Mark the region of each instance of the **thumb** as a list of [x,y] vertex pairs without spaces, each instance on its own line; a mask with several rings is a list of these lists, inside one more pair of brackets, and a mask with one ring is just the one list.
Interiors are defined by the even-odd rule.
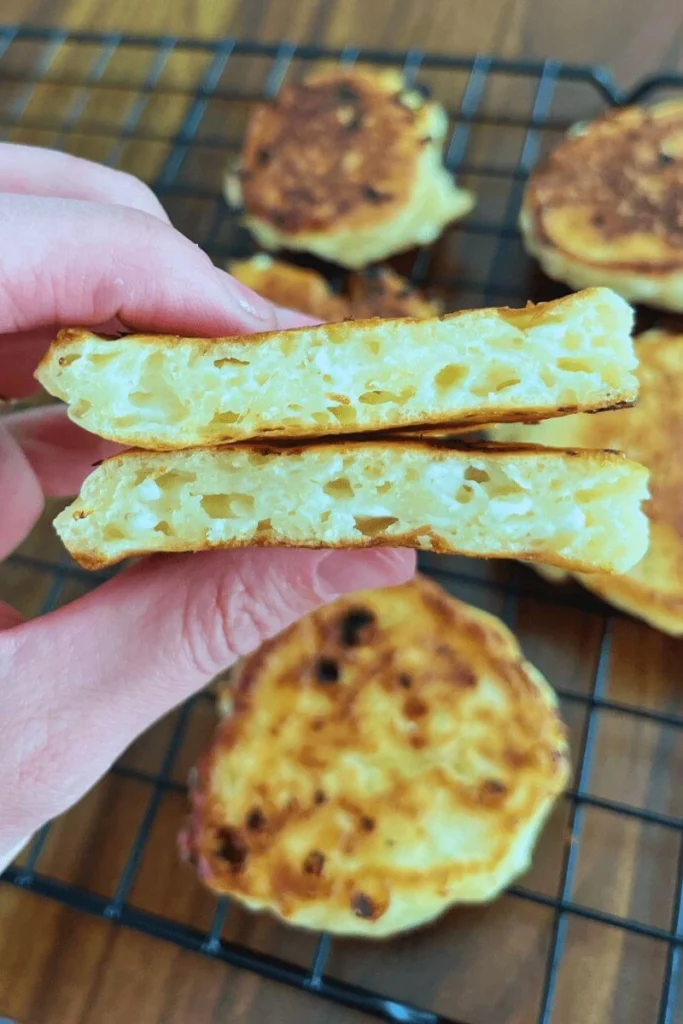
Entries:
[[2,696],[15,711],[11,730],[0,727],[0,791],[4,793],[0,837],[0,852],[70,805],[86,791],[136,735],[234,661],[305,614],[345,592],[405,582],[414,572],[414,553],[395,550],[327,551],[249,549],[145,560],[83,598],[43,618],[0,633],[0,663],[7,673]]

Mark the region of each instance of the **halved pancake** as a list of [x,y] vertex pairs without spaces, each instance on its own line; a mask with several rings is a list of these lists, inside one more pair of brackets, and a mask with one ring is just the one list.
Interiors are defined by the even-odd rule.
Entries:
[[498,619],[455,599],[433,583],[419,577],[405,586],[347,596],[298,622],[243,663],[233,690],[224,695],[228,712],[192,779],[193,811],[181,839],[181,850],[210,888],[258,910],[268,910],[298,926],[379,938],[428,922],[453,904],[489,901],[528,866],[538,832],[569,777],[567,742],[551,687],[523,657],[516,639]]
[[683,462],[679,451],[683,436],[683,336],[653,330],[643,335],[637,347],[639,357],[640,399],[636,408],[592,416],[576,416],[531,427],[512,426],[492,431],[495,436],[510,441],[531,441],[546,444],[596,447],[605,445],[625,451],[627,455],[646,465],[650,471],[651,498],[644,507],[650,521],[650,543],[646,556],[625,575],[602,575],[578,576],[585,586],[616,606],[671,634],[683,635]]
[[341,321],[350,316],[348,300],[334,293],[324,276],[316,271],[272,258],[265,254],[258,254],[248,259],[231,262],[227,268],[232,275],[254,291],[277,304],[318,318],[327,322]]
[[85,480],[79,498],[56,518],[55,527],[71,554],[86,568],[97,568],[136,554],[257,545],[351,548],[380,545],[403,546],[484,557],[512,557],[541,561],[583,571],[626,571],[643,555],[647,546],[647,520],[640,506],[647,494],[647,471],[618,453],[544,450],[533,446],[468,446],[418,440],[373,439],[268,448],[245,444],[162,453],[131,451],[106,460]]
[[490,309],[452,313],[439,318],[356,321],[239,337],[207,340],[145,334],[106,339],[77,328],[61,332],[39,365],[36,376],[50,393],[68,402],[70,418],[92,432],[126,445],[160,450],[263,437],[307,437],[423,426],[448,426],[540,418],[631,403],[637,395],[630,306],[613,293],[601,288],[524,309]]
[[233,205],[245,207],[245,222],[263,247],[305,250],[353,269],[362,267],[403,249],[435,240],[447,224],[466,214],[475,203],[471,193],[457,188],[442,163],[442,152],[449,121],[442,107],[416,90],[408,88],[398,71],[339,67],[309,76],[303,84],[284,86],[273,101],[258,106],[249,124],[237,172],[230,171],[226,180],[226,196]]
[[597,120],[572,130],[564,141],[532,175],[525,194],[520,223],[528,251],[536,257],[547,274],[576,288],[597,285],[609,286],[626,298],[673,310],[683,310],[683,100],[673,100],[648,109],[631,107],[613,111]]

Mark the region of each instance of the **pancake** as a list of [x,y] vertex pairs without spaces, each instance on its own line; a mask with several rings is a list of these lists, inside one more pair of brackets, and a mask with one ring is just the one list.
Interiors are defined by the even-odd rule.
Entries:
[[201,880],[218,894],[231,896],[254,910],[268,910],[292,924],[343,934],[380,938],[426,923],[454,904],[488,902],[528,867],[536,838],[555,800],[567,784],[569,769],[566,733],[558,715],[556,698],[544,678],[523,657],[516,639],[498,619],[455,599],[432,582],[419,578],[401,587],[362,592],[341,599],[298,622],[243,663],[233,691],[225,694],[227,713],[191,781],[192,814],[181,838],[181,852],[196,865]]
[[627,571],[647,549],[647,520],[640,507],[647,494],[647,470],[618,453],[544,449],[531,446],[469,446],[419,440],[381,438],[347,443],[332,440],[303,446],[236,445],[162,453],[133,451],[112,457],[96,468],[84,482],[79,498],[56,518],[55,527],[70,552],[85,568],[100,568],[137,554],[251,546],[350,548],[388,545],[483,557],[511,557],[545,562],[582,571]]
[[627,299],[677,311],[683,310],[683,100],[673,100],[647,109],[636,107],[622,108],[571,131],[566,139],[532,175],[525,194],[520,221],[526,247],[547,274],[576,288],[597,285],[609,286]]
[[348,300],[334,293],[324,276],[313,270],[274,259],[265,254],[258,254],[248,259],[230,263],[227,268],[232,275],[247,286],[275,304],[301,312],[327,322],[338,322],[350,316]]
[[475,202],[471,193],[457,188],[442,163],[442,151],[449,123],[444,108],[407,86],[398,71],[340,67],[310,75],[303,84],[284,86],[273,101],[258,106],[249,123],[237,172],[230,170],[226,180],[226,197],[232,205],[243,207],[245,223],[265,249],[304,250],[351,268],[360,268],[400,250],[434,241],[446,225],[469,212]]
[[160,450],[259,438],[308,437],[427,426],[459,426],[519,419],[535,419],[633,402],[637,396],[636,363],[631,337],[632,311],[619,297],[604,288],[521,309],[491,309],[453,313],[430,319],[365,320],[221,339],[190,339],[161,335],[129,335],[112,340],[76,328],[61,332],[41,362],[35,375],[48,392],[68,402],[70,418],[91,432],[125,445]]
[[314,316],[326,322],[334,322],[349,318],[353,319],[410,317],[423,318],[438,316],[442,310],[442,304],[427,297],[407,280],[388,267],[373,266],[361,273],[351,275],[348,284],[348,294],[340,295],[335,294],[324,276],[313,270],[275,259],[265,254],[258,254],[248,259],[230,263],[227,268],[232,275],[262,296],[277,304]]
[[646,556],[625,575],[602,575],[578,576],[584,585],[607,601],[667,633],[683,636],[683,463],[678,445],[683,437],[683,337],[652,330],[644,335],[637,347],[639,355],[640,399],[636,408],[592,416],[575,416],[531,428],[511,427],[496,429],[493,435],[511,441],[532,441],[544,444],[618,448],[649,468],[651,497],[644,507],[650,521],[650,545]]
[[443,308],[442,303],[433,298],[427,298],[422,291],[389,267],[374,266],[368,268],[363,272],[352,275],[349,281],[349,294],[351,314],[355,319],[375,317],[389,318],[402,317],[427,318],[439,315]]

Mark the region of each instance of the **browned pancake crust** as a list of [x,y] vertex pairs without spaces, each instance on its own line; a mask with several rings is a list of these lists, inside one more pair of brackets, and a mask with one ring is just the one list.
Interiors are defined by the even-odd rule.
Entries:
[[442,312],[442,304],[427,297],[407,280],[388,267],[375,266],[351,276],[348,281],[348,295],[335,295],[324,276],[316,271],[262,255],[249,259],[228,264],[229,272],[247,286],[276,304],[331,322],[339,321],[350,318],[355,319],[407,317],[422,318],[437,316]]
[[391,318],[396,317],[405,317],[426,318],[439,315],[443,307],[437,300],[428,298],[407,280],[388,267],[371,267],[363,272],[352,275],[349,281],[349,290],[351,314],[356,319],[375,317]]
[[[563,251],[562,241],[548,224],[554,212],[573,208],[589,215],[592,234],[598,246],[602,242],[613,243],[634,235],[648,235],[657,239],[659,252],[645,260],[631,258],[600,260],[598,265],[642,273],[669,273],[683,265],[683,101],[671,101],[649,109],[631,107],[611,112],[568,137],[533,174],[525,195],[524,210],[530,221],[530,228],[537,241]],[[588,249],[582,256],[582,262],[591,265],[591,253]]]
[[231,274],[254,291],[278,305],[301,312],[328,322],[342,321],[349,316],[348,301],[332,291],[326,279],[316,271],[277,260],[258,258],[232,262],[228,268]]
[[[181,837],[181,851],[206,883],[217,892],[255,900],[297,923],[311,924],[318,905],[332,929],[381,934],[384,920],[394,917],[387,932],[411,926],[445,908],[455,888],[466,894],[470,877],[495,874],[518,833],[534,817],[541,802],[562,790],[569,770],[565,730],[537,674],[524,659],[512,635],[498,620],[452,598],[435,584],[419,576],[402,587],[350,595],[306,617],[244,661],[226,693],[225,707],[231,709],[191,781],[192,814]],[[425,865],[409,857],[413,848],[430,849],[425,830],[435,792],[445,816],[488,820],[492,840],[483,858],[469,862],[458,852],[459,836],[453,834],[453,859],[437,854]],[[477,739],[461,723],[483,677],[491,678],[513,710],[504,733],[488,696],[482,696],[481,721],[489,727]],[[465,746],[465,753],[495,764],[494,776],[473,781],[444,770],[444,742]],[[395,771],[376,739],[383,729],[394,757],[414,765],[412,775]],[[244,756],[248,786],[227,787],[225,767],[238,765]],[[368,780],[345,767],[344,757],[353,752]],[[510,811],[517,790],[526,789],[525,801]],[[291,835],[300,835],[299,857],[292,856]],[[397,899],[409,905],[397,915]]]
[[393,71],[338,68],[309,78],[304,84],[285,86],[274,101],[258,106],[248,126],[239,170],[244,205],[247,212],[268,222],[280,231],[291,234],[340,228],[386,220],[410,199],[419,150],[431,140],[424,135],[422,110],[415,108],[415,93],[404,88],[401,77]]

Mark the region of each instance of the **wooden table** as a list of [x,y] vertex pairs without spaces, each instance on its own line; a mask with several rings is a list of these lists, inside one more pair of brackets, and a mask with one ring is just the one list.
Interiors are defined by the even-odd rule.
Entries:
[[[2,20],[102,31],[127,31],[330,44],[519,56],[608,63],[622,84],[660,68],[683,67],[683,9],[668,0],[573,0],[572,4],[551,0],[271,0],[141,3],[137,0],[3,0]],[[354,1022],[363,1016],[159,941],[5,886],[0,886],[0,1012],[27,1024],[204,1024],[210,1022]],[[529,1024],[536,1019],[556,920],[551,901],[558,891],[574,805],[569,801],[559,806],[524,885],[542,895],[535,903],[507,895],[489,908],[458,910],[429,930],[382,945],[336,943],[327,968],[330,974],[477,1024]],[[669,929],[678,848],[676,830],[605,811],[599,801],[610,800],[681,818],[683,754],[677,732],[655,720],[602,711],[591,719],[596,762],[582,781],[593,799],[585,809],[570,900],[609,914],[636,918],[650,929]],[[150,784],[179,720],[176,712],[134,745],[122,761],[125,773],[105,779],[78,807],[53,826],[39,863],[40,872],[110,898],[137,831],[150,806]],[[656,1019],[657,996],[666,964],[666,946],[651,935],[627,933],[585,918],[570,916],[553,1024],[648,1024]],[[604,626],[600,606],[569,599],[567,607],[555,607],[531,573],[526,573],[517,627],[527,654],[565,694],[563,708],[577,754],[587,733],[588,703]],[[195,702],[128,896],[132,905],[206,931],[215,903],[177,862],[174,837],[186,806],[181,783],[214,724],[210,702]],[[663,712],[680,711],[680,644],[623,618],[614,618],[602,697]],[[315,938],[233,909],[222,936],[305,966],[311,962]],[[2,568],[0,593],[28,615],[36,614],[47,598],[51,577],[15,565]],[[127,167],[150,179],[158,172],[163,150],[132,146],[122,156]],[[25,554],[58,560],[60,554],[46,517],[23,548]],[[154,106],[154,129],[171,135],[186,108],[169,98]],[[503,595],[474,584],[460,593],[501,613]],[[49,116],[52,99],[48,85],[31,108]],[[69,148],[98,157],[91,140],[72,137]],[[68,580],[58,599],[75,599],[86,583]],[[46,133],[18,130],[12,138],[49,144]],[[520,97],[497,90],[497,112]],[[683,1023],[683,992],[667,1024]],[[197,72],[189,58],[184,71],[190,81]],[[500,145],[497,136],[481,145]]]

